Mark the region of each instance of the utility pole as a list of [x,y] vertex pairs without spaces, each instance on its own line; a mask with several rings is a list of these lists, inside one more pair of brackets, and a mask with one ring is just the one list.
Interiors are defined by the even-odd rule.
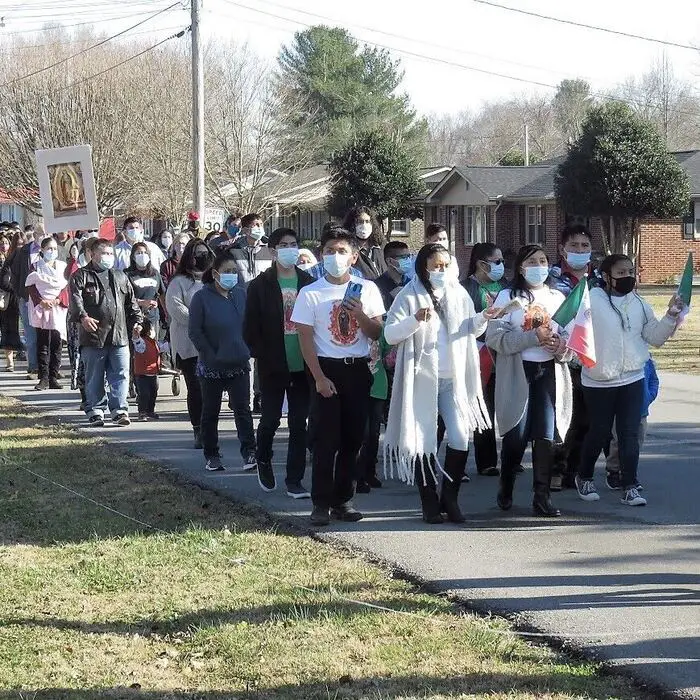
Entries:
[[199,215],[200,226],[204,229],[204,220],[206,203],[205,196],[204,153],[204,78],[202,48],[200,29],[201,17],[200,13],[202,0],[191,0],[191,46],[192,68],[192,137],[193,159],[193,208]]
[[528,167],[530,163],[529,154],[529,128],[526,123],[524,126],[524,165]]

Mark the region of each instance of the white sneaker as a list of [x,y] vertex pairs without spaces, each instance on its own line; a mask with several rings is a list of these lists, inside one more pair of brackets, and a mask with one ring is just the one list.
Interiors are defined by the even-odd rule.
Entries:
[[585,501],[598,501],[600,498],[593,480],[583,480],[576,474],[575,482],[579,497]]
[[641,496],[637,488],[629,488],[624,492],[624,497],[620,499],[622,504],[630,506],[643,506],[647,504],[646,499]]

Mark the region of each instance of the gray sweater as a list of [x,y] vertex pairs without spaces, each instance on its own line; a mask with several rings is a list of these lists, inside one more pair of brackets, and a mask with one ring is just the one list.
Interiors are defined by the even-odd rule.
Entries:
[[170,323],[170,338],[171,352],[174,359],[179,356],[182,360],[198,356],[197,349],[190,339],[188,332],[189,318],[189,308],[194,294],[203,287],[201,280],[193,280],[183,275],[176,275],[171,281],[167,289],[165,301]]
[[[504,435],[519,423],[527,408],[529,389],[524,370],[521,353],[528,348],[536,347],[539,343],[535,330],[524,331],[513,326],[510,322],[499,319],[489,321],[486,333],[486,345],[496,353],[495,374],[496,378],[495,399],[496,418],[500,436]],[[556,424],[559,435],[564,437],[571,421],[572,403],[572,385],[568,368],[564,363],[571,358],[571,352],[567,351],[561,358],[555,358],[556,382]]]

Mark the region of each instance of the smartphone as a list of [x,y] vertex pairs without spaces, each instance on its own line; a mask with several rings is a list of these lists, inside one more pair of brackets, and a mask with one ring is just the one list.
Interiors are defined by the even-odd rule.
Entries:
[[362,285],[359,283],[350,281],[348,284],[344,297],[343,301],[343,305],[347,305],[348,301],[355,299],[359,300],[361,297]]

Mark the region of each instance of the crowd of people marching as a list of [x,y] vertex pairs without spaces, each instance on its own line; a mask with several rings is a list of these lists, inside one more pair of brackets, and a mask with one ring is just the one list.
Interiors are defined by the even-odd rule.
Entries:
[[[426,523],[465,522],[457,500],[472,443],[478,475],[498,477],[497,504],[503,511],[512,508],[514,484],[528,446],[532,447],[533,513],[543,517],[559,516],[550,493],[574,487],[583,501],[598,501],[593,469],[602,451],[607,455],[606,483],[629,506],[645,505],[637,470],[649,407],[659,388],[649,346],[660,346],[675,332],[683,305],[675,295],[660,320],[635,290],[634,262],[624,255],[610,255],[592,270],[590,233],[585,226],[568,226],[562,233],[559,258],[552,266],[543,247],[528,244],[519,250],[507,283],[503,252],[493,243],[475,244],[465,275],[449,252],[446,227],[433,223],[426,228],[424,245],[417,252],[398,239],[381,246],[380,226],[371,209],[359,207],[349,211],[342,224],[325,227],[317,250],[302,248],[296,231],[281,227],[267,234],[260,215],[230,216],[221,233],[203,237],[193,216],[187,230],[162,232],[149,242],[138,218],[126,218],[117,242],[100,238],[97,230],[45,236],[37,228],[0,224],[0,333],[8,372],[15,372],[15,358],[27,356],[28,376],[40,391],[62,388],[62,348],[68,347],[70,389],[79,390],[89,426],[130,425],[129,396],[136,398],[139,421],[157,420],[158,377],[165,371],[184,378],[194,449],[202,450],[205,470],[225,470],[219,443],[220,412],[224,397],[233,413],[244,471],[255,471],[264,492],[276,489],[272,447],[286,406],[288,430],[285,487],[290,498],[312,498],[314,525],[362,519],[352,497],[382,486],[377,467],[383,462],[385,475],[416,485]],[[553,316],[582,278],[588,278],[597,363],[582,366]],[[310,492],[304,485],[308,453],[311,457]],[[252,414],[261,413],[256,432]],[[496,428],[502,440],[499,459]]]

